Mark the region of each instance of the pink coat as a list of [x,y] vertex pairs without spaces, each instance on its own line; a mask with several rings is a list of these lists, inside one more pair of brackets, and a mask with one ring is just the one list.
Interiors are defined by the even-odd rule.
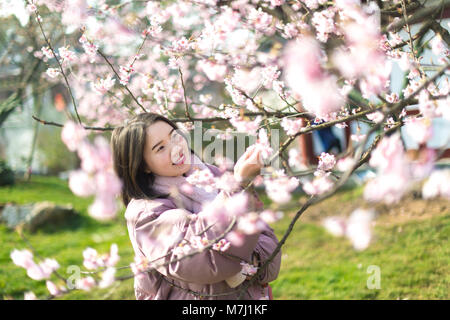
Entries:
[[[264,230],[258,234],[247,235],[243,245],[239,247],[233,245],[225,252],[242,258],[240,261],[226,256],[222,253],[214,250],[206,250],[189,258],[178,261],[159,268],[155,271],[135,277],[134,287],[136,299],[141,300],[147,299],[164,300],[186,300],[199,299],[191,292],[198,292],[207,295],[214,295],[219,294],[219,296],[205,296],[201,299],[238,299],[239,293],[235,290],[242,287],[247,280],[235,288],[231,288],[225,280],[237,274],[241,269],[241,261],[252,261],[254,252],[263,263],[271,254],[279,243],[272,229],[266,223]],[[130,239],[137,257],[145,257],[149,262],[161,257],[158,261],[172,261],[171,250],[181,239],[191,240],[201,231],[208,230],[201,236],[206,236],[210,240],[214,239],[223,234],[231,221],[214,221],[205,216],[193,218],[197,214],[178,208],[170,197],[151,200],[131,200],[127,207],[125,214]],[[250,300],[256,300],[270,296],[267,284],[277,278],[281,262],[281,249],[257,281],[249,288],[243,298]],[[172,241],[165,241],[156,245],[150,240],[163,233],[171,234]],[[213,165],[205,164],[216,177],[221,174],[219,169]],[[257,208],[262,208],[262,203],[254,192],[253,195]],[[222,190],[218,196],[224,196]]]

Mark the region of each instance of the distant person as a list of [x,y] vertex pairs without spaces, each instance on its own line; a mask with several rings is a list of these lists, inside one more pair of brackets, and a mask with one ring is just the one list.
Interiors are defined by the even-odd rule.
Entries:
[[335,135],[332,130],[331,127],[326,127],[328,128],[321,129],[317,131],[317,135],[318,134],[323,147],[325,151],[325,152],[329,153],[330,151],[334,151],[337,153],[341,153],[342,151],[342,147],[340,141]]

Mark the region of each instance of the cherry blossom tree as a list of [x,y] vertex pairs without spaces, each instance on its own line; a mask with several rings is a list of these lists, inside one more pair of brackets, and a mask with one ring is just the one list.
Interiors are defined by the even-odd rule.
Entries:
[[[225,254],[230,243],[238,245],[242,235],[257,232],[262,221],[273,224],[288,210],[297,209],[274,254],[257,269],[248,262],[243,261],[243,273],[250,278],[240,290],[244,292],[256,279],[285,243],[298,219],[311,206],[331,196],[345,184],[355,170],[365,164],[376,170],[376,177],[368,181],[364,189],[364,198],[370,201],[398,202],[414,182],[423,182],[423,197],[430,198],[439,196],[450,198],[449,172],[436,171],[434,164],[442,150],[432,150],[425,145],[434,136],[431,120],[441,117],[450,121],[448,70],[450,36],[440,16],[450,5],[448,0],[432,4],[417,0],[391,0],[371,2],[356,0],[246,0],[224,1],[218,0],[174,1],[33,0],[15,2],[2,0],[0,6],[3,17],[14,15],[30,19],[22,26],[35,33],[34,44],[30,44],[34,61],[47,67],[34,71],[43,82],[65,85],[71,106],[66,123],[56,123],[49,119],[33,118],[42,124],[62,127],[62,139],[70,151],[77,153],[81,160],[81,168],[71,173],[68,185],[77,196],[96,196],[88,212],[100,220],[114,218],[119,210],[116,199],[122,184],[113,172],[108,142],[102,134],[126,122],[130,116],[145,112],[162,114],[176,123],[184,130],[192,133],[198,125],[217,129],[216,139],[226,139],[238,132],[258,138],[251,148],[260,148],[264,170],[247,188],[262,186],[273,204],[262,212],[248,211],[247,193],[217,202],[205,209],[211,214],[234,216],[233,224],[217,239],[198,238],[194,243],[182,242],[175,248],[177,259],[184,259],[204,250],[216,250]],[[131,277],[114,278],[119,249],[112,247],[110,253],[102,257],[91,247],[83,252],[85,269],[91,270],[89,276],[79,279],[72,288],[61,288],[48,280],[47,285],[52,298],[76,289],[89,290],[96,286],[107,287],[115,281],[138,277],[160,266],[162,262],[137,260],[130,265]],[[318,165],[305,170],[301,165],[302,154],[293,143],[299,137],[327,127],[346,127],[350,121],[364,122],[370,126],[368,133],[352,135],[353,142],[341,154],[321,153]],[[371,210],[357,209],[347,220],[335,217],[324,220],[324,226],[335,235],[348,237],[356,250],[364,250],[371,242],[371,222],[376,214]],[[37,264],[29,250],[15,250],[11,254],[14,263],[26,269],[33,280],[46,279],[59,268],[58,262],[48,258]],[[209,172],[199,172],[189,177],[189,184],[233,190],[236,181],[228,173],[216,179]],[[406,153],[400,130],[404,125],[421,147],[419,159],[411,159]],[[405,84],[402,92],[393,92],[389,84],[395,63],[405,74]],[[292,200],[292,193],[301,188],[309,197],[303,204]],[[276,128],[281,128],[283,140],[275,146],[270,143]],[[225,171],[232,168],[233,159],[220,159],[217,164]],[[424,50],[432,51],[435,59],[432,63],[424,63]],[[410,105],[418,105],[418,113],[412,114],[407,112]],[[415,33],[412,24],[421,26]],[[36,298],[31,292],[25,298]],[[423,40],[431,33],[431,40]]]

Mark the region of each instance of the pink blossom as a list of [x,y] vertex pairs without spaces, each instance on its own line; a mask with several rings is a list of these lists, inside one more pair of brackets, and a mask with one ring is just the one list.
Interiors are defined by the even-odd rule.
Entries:
[[293,23],[287,23],[285,26],[284,24],[282,36],[287,39],[291,39],[297,36],[299,32],[297,25]]
[[95,176],[95,184],[97,193],[116,195],[119,195],[122,189],[122,183],[115,173],[109,170],[100,170]]
[[307,84],[310,80],[315,82],[323,78],[323,72],[321,66],[322,53],[319,45],[314,39],[306,37],[300,40],[290,42],[287,47],[284,56],[286,72],[286,79],[289,85],[296,91],[301,92],[302,90],[302,86]]
[[202,170],[194,170],[194,172],[189,175],[186,179],[187,182],[198,187],[204,188],[207,192],[211,192],[213,188],[214,181],[214,177],[212,173],[209,169],[206,169]]
[[59,264],[55,260],[51,259],[46,259],[38,265],[36,264],[33,265],[27,269],[27,275],[31,278],[35,280],[37,280],[48,279],[52,273],[54,271],[59,268]]
[[311,38],[305,37],[300,40],[288,44],[284,56],[285,74],[287,83],[297,95],[301,97],[304,106],[306,110],[316,114],[320,118],[325,118],[331,113],[339,111],[344,103],[344,99],[339,90],[335,78],[323,72],[321,67],[322,53],[320,47],[316,41]]
[[334,13],[333,9],[326,9],[319,12],[314,12],[313,16],[311,21],[316,29],[317,33],[317,39],[322,42],[327,42],[329,35],[336,32],[336,27],[334,21],[334,17],[335,13]]
[[404,169],[402,171],[396,172],[381,173],[373,179],[368,182],[365,187],[364,192],[364,198],[368,201],[377,202],[382,201],[387,204],[392,204],[398,202],[403,196],[407,190],[407,188],[409,185],[409,177]]
[[37,11],[37,6],[33,3],[29,3],[26,7],[27,11],[30,13],[35,13],[33,12]]
[[83,265],[89,270],[94,270],[98,268],[100,266],[99,263],[100,262],[97,251],[95,249],[87,247],[83,252],[83,259],[84,257]]
[[266,34],[270,34],[273,33],[274,29],[272,26],[273,17],[269,14],[261,10],[263,9],[259,7],[257,11],[255,8],[252,8],[248,16],[248,20],[251,25],[258,31]]
[[435,170],[430,176],[423,186],[422,191],[422,195],[424,199],[429,199],[440,196],[444,198],[450,199],[450,170],[447,169],[443,170]]
[[366,135],[364,134],[352,134],[350,138],[351,138],[351,140],[357,143],[364,141],[365,138],[366,140]]
[[352,243],[354,249],[361,251],[367,248],[371,241],[372,237],[372,232],[371,227],[375,214],[373,210],[355,209],[348,219],[335,216],[324,219],[322,223],[326,230],[335,236],[339,237],[346,236]]
[[86,197],[95,194],[96,190],[94,180],[89,174],[82,170],[78,170],[70,172],[69,177],[69,187],[74,194],[81,197]]
[[280,6],[284,4],[285,2],[285,0],[270,0],[271,5],[274,6]]
[[240,89],[247,93],[252,92],[257,89],[257,88],[263,80],[262,77],[261,69],[258,67],[253,68],[250,70],[243,68],[239,67],[235,67],[233,76],[231,80],[233,86]]
[[287,118],[283,118],[280,123],[282,127],[286,132],[289,135],[294,135],[300,131],[300,130],[303,126],[303,120],[301,119],[292,120]]
[[344,172],[349,170],[354,166],[355,162],[355,161],[351,156],[340,159],[337,163],[336,166],[338,170]]
[[185,37],[181,37],[183,38],[177,40],[173,42],[172,49],[174,51],[178,53],[183,52],[188,50],[190,46],[189,43],[189,42]]
[[32,252],[26,249],[22,250],[19,250],[15,249],[11,252],[10,256],[13,261],[14,264],[23,268],[27,269],[32,266],[34,265],[33,256]]
[[372,151],[371,158],[369,164],[374,167],[377,167],[380,172],[391,171],[395,171],[400,168],[404,167],[404,150],[400,135],[397,132],[389,137],[386,137],[379,143],[374,151]]
[[276,66],[266,66],[266,67],[262,69],[261,73],[263,81],[262,80],[263,85],[270,87],[272,86],[273,81],[277,80],[279,78],[280,74],[280,72]]
[[115,281],[115,277],[116,269],[113,267],[108,267],[102,274],[101,281],[100,279],[99,286],[101,288],[105,288],[111,286],[114,281]]
[[289,202],[291,198],[291,193],[298,187],[299,183],[298,179],[294,177],[289,177],[283,174],[275,178],[265,179],[264,182],[266,189],[267,194],[271,200],[277,203],[283,204]]
[[240,217],[237,224],[237,229],[243,233],[249,235],[254,234],[260,231],[262,231],[265,226],[264,222],[260,219],[259,215],[255,212],[250,212]]
[[117,208],[117,203],[114,197],[107,195],[97,195],[93,204],[90,205],[88,209],[89,214],[95,219],[103,221],[112,219],[116,216]]
[[258,268],[252,265],[242,261],[240,264],[241,264],[242,268],[241,273],[247,276],[251,276],[257,273]]
[[69,50],[68,47],[60,47],[58,50],[59,54],[62,59],[62,63],[75,61],[77,57],[76,56],[75,52]]
[[88,291],[89,291],[96,286],[96,283],[94,279],[90,276],[76,280],[76,288],[81,290]]
[[264,166],[264,160],[268,159],[273,153],[273,149],[270,144],[266,130],[264,128],[260,128],[258,134],[258,138],[255,144],[252,145],[250,150],[249,151],[255,148],[258,155],[257,162],[262,166]]
[[182,257],[186,255],[191,253],[194,249],[185,241],[187,240],[184,240],[176,246],[173,250],[173,255],[177,257]]
[[87,131],[80,125],[74,122],[69,120],[65,124],[61,132],[61,138],[62,140],[66,145],[70,151],[75,151],[79,147],[80,143],[84,140],[87,135]]
[[96,54],[98,50],[98,46],[94,44],[90,41],[89,42],[85,36],[86,35],[82,35],[79,40],[80,44],[81,43],[86,54],[89,58],[90,63],[93,63],[95,60]]
[[129,82],[131,75],[134,71],[134,69],[130,66],[120,66],[119,69],[120,84],[126,86]]
[[405,129],[407,133],[413,140],[419,144],[425,144],[432,136],[432,127],[430,119],[413,117],[409,118],[405,121]]
[[260,213],[260,219],[266,223],[269,224],[274,223],[283,218],[284,214],[282,211],[275,211],[268,209],[269,210],[265,210]]
[[42,47],[41,50],[44,56],[45,56],[49,59],[53,58],[54,57],[53,53],[50,48],[51,47],[46,46],[44,47]]
[[183,62],[182,58],[181,58],[177,56],[173,56],[175,57],[170,57],[168,63],[168,67],[171,69],[177,70],[181,68],[182,68]]
[[141,277],[145,275],[143,274],[148,268],[149,270],[149,264],[148,260],[145,257],[141,256],[135,256],[134,261],[134,262],[130,264],[131,269],[135,277]]
[[51,78],[55,78],[60,74],[60,70],[56,68],[48,68],[46,72],[47,75]]
[[31,279],[39,281],[44,279],[48,279],[50,277],[51,273],[52,272],[48,272],[48,270],[44,270],[41,266],[36,264],[33,261],[33,264],[27,268],[27,274]]
[[253,135],[256,134],[257,130],[259,129],[259,125],[262,120],[262,116],[257,116],[255,119],[251,120],[242,120],[236,117],[237,118],[232,118],[229,120],[230,122],[237,130],[239,132],[245,133]]
[[445,51],[446,47],[445,43],[444,43],[440,34],[436,34],[432,39],[430,42],[431,47],[432,51],[435,55],[440,55]]
[[380,123],[384,118],[384,114],[381,112],[379,111],[375,111],[377,112],[371,113],[366,115],[368,119],[376,123]]
[[215,183],[215,187],[218,189],[223,190],[230,193],[239,189],[240,185],[238,181],[234,178],[234,176],[232,172],[224,172],[220,177],[216,179]]
[[81,168],[89,173],[93,173],[97,171],[105,170],[111,167],[112,163],[112,157],[110,148],[109,144],[106,139],[98,135],[94,140],[94,144],[87,142],[81,143],[78,149],[78,156],[82,159]]
[[222,81],[227,72],[227,66],[210,60],[202,60],[198,61],[197,66],[199,70],[204,72],[210,81]]
[[231,243],[225,239],[221,239],[221,240],[213,245],[213,250],[215,250],[223,252],[227,251],[231,245]]
[[367,248],[370,243],[372,238],[371,225],[375,215],[373,210],[369,210],[357,209],[352,213],[347,222],[346,235],[352,242],[353,246],[356,250],[361,251]]
[[226,88],[227,92],[231,95],[233,102],[237,105],[247,105],[247,98],[241,91],[234,87],[234,86],[231,80],[227,79],[225,79]]
[[240,247],[244,244],[245,235],[243,233],[236,231],[232,231],[227,234],[226,238],[233,246]]
[[111,78],[113,77],[110,74],[108,77],[104,79],[100,79],[95,83],[92,84],[93,89],[99,94],[102,95],[109,91],[114,85],[116,80]]
[[427,177],[429,177],[433,169],[436,160],[437,154],[436,150],[431,148],[422,148],[419,152],[418,158],[410,163],[411,171],[412,178],[416,179],[421,180]]
[[285,85],[283,81],[273,81],[273,85],[272,87],[275,92],[280,96],[285,99],[287,97],[285,91],[284,93],[284,89]]
[[244,214],[248,211],[249,202],[248,195],[245,193],[239,192],[241,193],[234,194],[230,197],[226,199],[224,203],[224,207],[226,211],[228,216],[232,217],[234,216],[238,217]]
[[336,160],[334,155],[324,152],[322,152],[319,158],[318,170],[328,171],[332,169],[336,163]]
[[288,162],[290,167],[296,168],[302,170],[306,169],[306,162],[305,158],[301,152],[297,149],[295,148],[293,148],[289,150],[289,157]]
[[322,224],[327,231],[333,235],[338,237],[343,236],[345,235],[346,229],[346,221],[344,218],[340,217],[328,217],[323,220]]
[[105,260],[105,264],[107,267],[111,267],[115,266],[120,259],[120,257],[118,254],[118,247],[116,243],[112,244],[110,248],[110,252],[108,256],[107,256]]
[[189,194],[193,194],[194,190],[194,188],[191,184],[187,183],[183,183],[180,187],[180,191],[182,191],[184,193]]
[[328,175],[325,175],[314,178],[312,181],[304,182],[303,189],[307,194],[312,195],[318,195],[322,194],[331,190],[333,186],[333,182],[328,178]]
[[58,262],[54,259],[47,258],[42,262],[41,262],[39,266],[47,273],[49,273],[49,274],[58,269],[59,269],[60,266]]
[[47,288],[49,292],[51,295],[56,297],[62,295],[66,290],[65,288],[61,286],[59,287],[51,281],[49,280],[47,280],[46,283]]
[[441,116],[448,121],[450,121],[450,96],[447,95],[447,97],[443,99],[439,99],[437,102],[438,106],[436,110],[436,113],[440,116]]
[[204,236],[204,237],[197,236],[192,238],[191,245],[193,248],[198,249],[202,251],[209,245],[209,241],[207,237]]
[[25,293],[24,296],[24,300],[38,300],[36,296],[32,291],[29,291]]

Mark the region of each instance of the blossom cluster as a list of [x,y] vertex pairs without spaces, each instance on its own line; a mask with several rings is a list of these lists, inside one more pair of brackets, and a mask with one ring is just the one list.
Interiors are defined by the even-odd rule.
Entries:
[[109,143],[102,136],[97,136],[92,144],[87,138],[87,134],[85,129],[72,121],[68,121],[65,125],[61,133],[61,137],[63,141],[71,151],[76,151],[81,160],[81,168],[70,173],[69,178],[69,186],[73,193],[81,197],[85,197],[95,195],[95,201],[89,208],[89,214],[99,220],[107,220],[115,217],[118,208],[116,198],[121,192],[122,183],[112,170],[112,157]]

